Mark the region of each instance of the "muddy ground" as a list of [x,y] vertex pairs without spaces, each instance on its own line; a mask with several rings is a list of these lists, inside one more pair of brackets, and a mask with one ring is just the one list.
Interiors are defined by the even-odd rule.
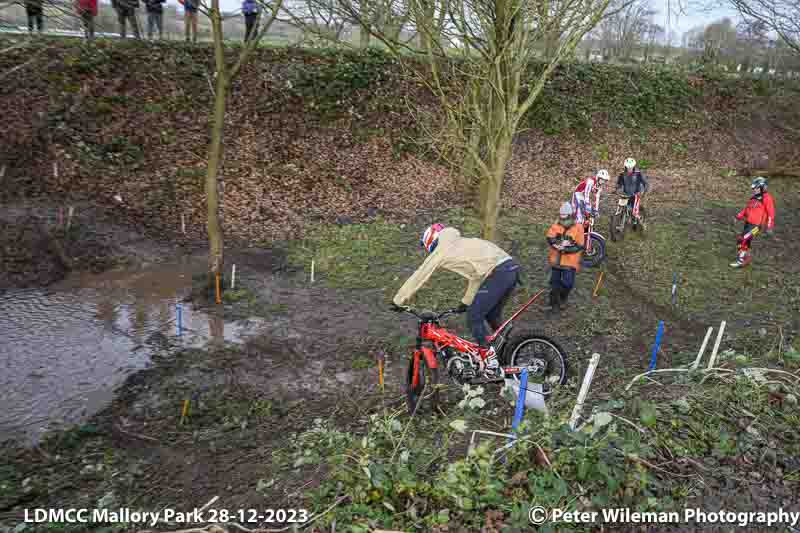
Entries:
[[[217,495],[226,508],[320,506],[306,497],[326,473],[308,465],[297,468],[280,460],[294,436],[320,417],[357,432],[365,426],[368,414],[381,405],[404,409],[402,390],[405,357],[413,341],[414,323],[385,310],[392,294],[419,261],[414,246],[417,228],[413,221],[378,221],[369,224],[325,227],[302,243],[276,243],[272,249],[239,247],[228,252],[227,262],[237,264],[238,291],[227,291],[223,311],[226,317],[260,317],[267,322],[262,334],[241,347],[222,346],[160,355],[155,366],[131,377],[114,403],[85,425],[53,436],[32,450],[5,443],[0,463],[0,525],[14,525],[30,507],[96,507],[100,501],[147,509],[201,506]],[[754,268],[746,271],[729,270],[738,225],[732,217],[747,197],[746,193],[700,205],[664,202],[656,203],[645,235],[630,234],[624,242],[608,244],[608,261],[598,269],[583,273],[561,320],[547,319],[542,306],[534,306],[517,324],[517,332],[534,329],[559,340],[570,355],[570,387],[575,390],[592,351],[604,356],[593,386],[591,402],[598,403],[614,398],[619,388],[647,366],[658,320],[668,323],[658,367],[666,367],[692,360],[707,328],[728,320],[724,346],[761,354],[777,345],[797,345],[800,293],[796,287],[800,259],[791,239],[800,227],[800,197],[796,181],[773,180],[779,208],[776,236],[756,241]],[[81,224],[100,244],[90,248],[101,257],[157,259],[171,247],[142,237],[111,220],[107,212],[83,206]],[[546,284],[541,223],[531,225],[524,213],[508,212],[499,240],[523,262],[526,283],[512,305]],[[797,503],[798,486],[778,480],[754,485],[733,483],[701,491],[694,501],[718,501],[722,494],[735,495],[736,503],[757,508],[769,502]],[[464,283],[449,276],[433,279],[434,294],[421,297],[420,305],[440,308],[460,295]],[[11,279],[12,283],[42,283],[58,275],[46,265],[55,258],[33,257],[37,277]],[[642,386],[643,394],[661,398],[680,395],[685,387]],[[385,392],[378,390],[376,357],[380,352],[387,356]],[[669,304],[673,271],[684,274],[677,307]],[[475,229],[474,215],[461,211],[446,213],[448,220]],[[315,284],[309,281],[309,253],[317,258]],[[498,431],[509,425],[510,410],[497,419]],[[593,294],[599,270],[605,274],[596,298]],[[191,400],[187,418],[181,417],[185,400]],[[741,179],[737,190],[746,191],[746,178]],[[337,234],[348,244],[338,250]],[[460,320],[449,324],[464,333]],[[607,224],[607,207],[600,224]]]

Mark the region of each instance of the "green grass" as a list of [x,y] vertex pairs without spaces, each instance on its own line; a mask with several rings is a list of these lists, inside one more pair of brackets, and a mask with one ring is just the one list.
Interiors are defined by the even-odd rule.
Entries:
[[[291,245],[289,252],[289,263],[310,275],[311,261],[314,261],[315,279],[326,286],[334,288],[379,290],[388,301],[425,258],[419,244],[419,237],[425,225],[402,225],[384,220],[378,220],[373,223],[345,225],[318,225],[308,231],[304,240]],[[546,229],[543,225],[531,223],[523,212],[506,211],[500,221],[498,244],[512,254],[512,240],[516,242],[515,256],[529,275],[538,276],[537,271],[543,271],[545,248],[544,234]],[[412,305],[435,309],[457,305],[466,290],[466,281],[456,274],[441,270],[436,272],[416,296]],[[453,209],[442,213],[438,219],[447,225],[458,228],[464,237],[480,237],[480,220],[471,210]]]

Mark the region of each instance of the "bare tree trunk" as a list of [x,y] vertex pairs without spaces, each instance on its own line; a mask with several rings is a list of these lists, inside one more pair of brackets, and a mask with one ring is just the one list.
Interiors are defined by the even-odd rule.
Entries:
[[[360,47],[365,48],[369,46],[371,37],[370,31],[366,24],[362,24],[360,27]],[[368,12],[369,0],[360,0],[360,10],[361,16],[363,20],[367,21],[371,19],[371,17]]]
[[216,67],[215,98],[212,119],[211,141],[208,153],[208,165],[205,186],[205,190],[207,201],[207,228],[209,240],[209,275],[208,286],[213,295],[216,285],[216,275],[220,276],[220,290],[224,285],[222,281],[224,270],[223,243],[222,227],[219,216],[219,190],[218,177],[224,150],[223,139],[227,94],[227,82],[225,70],[223,43],[221,37],[221,22],[218,12],[212,14],[212,24],[220,26],[217,28],[220,38],[215,38],[214,51]]

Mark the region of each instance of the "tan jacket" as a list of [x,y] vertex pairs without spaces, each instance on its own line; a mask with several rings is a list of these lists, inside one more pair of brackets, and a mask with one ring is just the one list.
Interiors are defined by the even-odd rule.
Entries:
[[413,296],[417,291],[430,277],[439,266],[462,276],[468,280],[468,286],[462,302],[467,305],[471,304],[481,284],[497,265],[511,258],[507,253],[491,242],[476,238],[463,238],[458,230],[454,228],[445,228],[439,235],[438,244],[433,253],[429,255],[418,269],[401,287],[394,298],[394,303],[399,306]]

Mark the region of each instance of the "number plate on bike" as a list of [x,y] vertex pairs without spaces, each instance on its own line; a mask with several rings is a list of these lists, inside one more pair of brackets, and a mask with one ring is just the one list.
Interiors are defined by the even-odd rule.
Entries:
[[628,203],[628,198],[621,198],[620,200],[619,198],[618,205],[621,206],[626,206]]

